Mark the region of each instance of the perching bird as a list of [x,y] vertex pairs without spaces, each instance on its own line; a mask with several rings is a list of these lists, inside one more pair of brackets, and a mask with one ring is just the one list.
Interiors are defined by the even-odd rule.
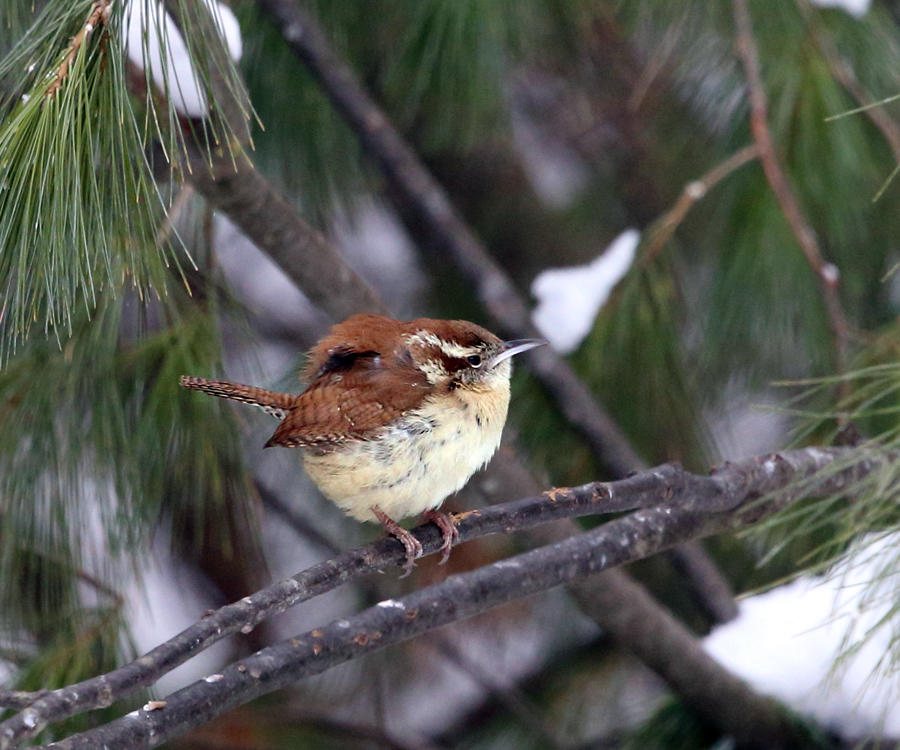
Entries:
[[407,574],[423,550],[417,539],[395,521],[418,514],[440,526],[443,536],[443,564],[458,533],[451,517],[437,510],[448,495],[460,489],[476,470],[486,464],[498,448],[510,398],[511,356],[546,343],[541,340],[503,341],[480,326],[465,321],[422,318],[404,322],[373,314],[357,314],[337,325],[310,352],[307,368],[308,388],[297,396],[219,380],[182,376],[181,386],[259,406],[282,421],[264,447],[280,446],[300,448],[305,470],[325,495],[356,520],[377,521],[405,546]]

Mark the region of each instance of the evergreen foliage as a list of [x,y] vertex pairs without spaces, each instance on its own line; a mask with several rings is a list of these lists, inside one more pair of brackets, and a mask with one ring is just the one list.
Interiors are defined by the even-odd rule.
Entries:
[[[523,289],[542,268],[586,262],[627,225],[646,230],[638,261],[612,295],[571,362],[649,464],[677,459],[696,469],[721,459],[715,435],[731,392],[768,396],[775,381],[792,381],[774,395],[799,444],[846,439],[849,423],[860,433],[859,455],[895,455],[900,447],[897,321],[898,154],[834,71],[822,45],[831,44],[896,125],[900,108],[900,40],[896,10],[879,1],[861,18],[796,2],[750,4],[777,154],[828,261],[840,270],[839,298],[851,323],[851,372],[835,372],[834,338],[818,283],[757,160],[738,169],[701,198],[654,257],[644,256],[650,226],[696,177],[751,142],[744,72],[736,55],[730,3],[656,0],[588,3],[580,0],[397,0],[308,3],[370,92],[446,186],[457,206]],[[254,533],[254,468],[241,442],[242,426],[229,406],[179,390],[180,374],[220,374],[234,323],[209,224],[211,209],[174,210],[190,176],[185,157],[198,150],[208,163],[229,152],[278,181],[302,216],[327,229],[385,183],[327,97],[252,0],[232,2],[242,24],[244,56],[236,68],[225,55],[214,18],[191,0],[133,0],[130,6],[102,0],[5,0],[0,10],[0,653],[22,688],[51,687],[104,671],[130,651],[124,614],[112,582],[125,572],[140,577],[139,562],[155,533],[164,533],[186,565],[210,575],[210,558],[229,560],[245,572],[261,557]],[[802,569],[818,570],[850,549],[861,533],[896,531],[900,462],[896,461],[848,495],[803,503],[770,521],[764,535],[732,543],[746,579],[762,586]],[[603,467],[536,384],[522,372],[514,379],[513,423],[536,471],[568,485],[602,477]],[[126,21],[137,3],[146,17],[177,16],[210,116],[192,120],[177,112],[172,84],[129,61],[124,49]],[[423,253],[425,273],[434,282],[421,314],[479,318],[466,285],[445,260]],[[545,166],[576,163],[578,187],[556,203],[543,196],[528,150]],[[690,735],[696,747],[715,738],[670,707],[632,741]],[[505,712],[512,729],[495,725],[471,746],[493,746],[524,733]],[[144,60],[168,49],[166,34],[142,41]]]

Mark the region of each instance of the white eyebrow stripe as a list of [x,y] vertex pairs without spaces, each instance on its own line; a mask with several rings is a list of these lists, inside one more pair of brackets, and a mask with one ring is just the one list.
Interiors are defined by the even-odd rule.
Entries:
[[463,358],[479,351],[477,347],[468,347],[449,341],[442,339],[434,333],[421,328],[412,335],[407,335],[406,338],[408,345],[413,345],[417,344],[436,347],[449,357],[459,358]]
[[438,336],[432,332],[428,331],[424,329],[420,329],[413,334],[406,334],[404,337],[408,345],[420,345],[427,346],[429,345],[439,347],[440,345],[440,340]]
[[439,340],[438,346],[444,354],[450,357],[463,358],[478,351],[476,347],[467,347],[443,340]]

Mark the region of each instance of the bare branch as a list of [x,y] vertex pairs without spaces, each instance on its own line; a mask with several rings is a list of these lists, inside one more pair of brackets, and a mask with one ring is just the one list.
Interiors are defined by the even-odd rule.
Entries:
[[14,690],[0,690],[0,708],[20,710],[26,708],[43,696],[49,691],[43,690],[33,692]]
[[[225,637],[240,632],[248,632],[262,621],[295,605],[357,579],[364,574],[403,564],[406,554],[391,537],[350,550],[309,568],[293,577],[273,584],[239,601],[220,608],[135,661],[102,676],[86,680],[69,687],[53,691],[33,703],[32,709],[40,724],[53,723],[83,711],[109,706],[114,701],[152,684],[163,675]],[[663,466],[652,475],[638,475],[609,486],[622,488],[615,500],[603,484],[590,484],[575,488],[563,488],[544,495],[497,505],[478,511],[460,514],[456,520],[461,542],[493,533],[506,533],[560,518],[626,510],[656,504],[667,478],[675,481],[681,470],[674,466]],[[440,531],[430,523],[413,530],[427,555],[437,551],[442,543]],[[3,748],[7,730],[33,737],[35,726],[28,727],[28,717],[19,715],[0,724],[0,748]]]
[[[670,465],[623,482],[594,485],[588,493],[620,503],[647,499],[646,490],[656,484],[656,500],[667,504],[643,509],[587,532],[448,579],[396,600],[387,600],[350,618],[343,619],[262,650],[171,695],[151,710],[138,710],[108,724],[51,745],[61,750],[102,746],[112,748],[154,747],[239,705],[337,665],[516,599],[645,557],[684,541],[751,525],[802,497],[836,493],[850,488],[889,458],[840,449],[809,448],[727,464],[709,477],[696,476]],[[761,724],[724,727],[741,744],[772,748],[789,747],[796,739],[792,722],[775,710],[758,714],[747,709]],[[46,726],[37,703],[0,727],[0,748],[6,748]],[[586,490],[548,492],[543,499],[544,507],[568,501]],[[481,519],[488,509],[460,517],[460,531]],[[736,678],[731,684],[741,699],[754,694]],[[436,530],[427,528],[427,545],[433,551],[439,542]],[[727,691],[730,684],[716,681],[715,690]],[[395,549],[394,560],[399,563],[402,555]],[[721,722],[714,713],[706,718]],[[852,454],[859,460],[846,464]]]
[[[491,533],[509,533],[555,519],[641,508],[650,508],[609,523],[585,536],[542,547],[517,558],[448,579],[444,584],[456,593],[459,579],[473,589],[463,596],[471,606],[444,613],[436,603],[429,604],[437,619],[398,630],[392,643],[514,598],[659,552],[677,543],[752,524],[798,498],[840,492],[887,460],[852,448],[810,448],[728,463],[708,477],[688,473],[676,465],[666,465],[619,481],[556,489],[542,495],[457,515],[461,542]],[[402,564],[406,556],[395,539],[386,538],[341,554],[214,612],[130,664],[98,677],[47,693],[22,712],[0,723],[0,750],[12,747],[49,725],[80,712],[105,706],[145,686],[217,641],[235,632],[248,632],[266,618],[373,571]],[[442,536],[436,527],[428,523],[413,530],[428,555],[439,550]],[[387,642],[384,629],[382,638],[359,646],[361,652],[344,643],[333,655],[337,662]],[[228,685],[256,691],[240,677],[234,677]],[[491,597],[482,598],[479,593],[486,582],[493,586]],[[317,669],[328,660],[315,658],[304,667]],[[433,602],[449,602],[442,588]],[[412,603],[435,586],[412,595]],[[270,691],[281,685],[264,681]],[[292,680],[312,672],[296,672]],[[204,683],[214,690],[218,682]],[[294,646],[278,653],[293,653]],[[283,666],[289,674],[296,666]],[[408,604],[408,612],[420,604]]]

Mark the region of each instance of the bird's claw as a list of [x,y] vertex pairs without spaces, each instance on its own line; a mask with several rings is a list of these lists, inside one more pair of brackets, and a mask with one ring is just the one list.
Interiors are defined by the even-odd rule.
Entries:
[[407,530],[401,528],[402,534],[394,533],[394,535],[404,546],[406,553],[406,559],[404,565],[404,571],[400,578],[404,578],[410,575],[412,570],[415,566],[415,560],[423,555],[423,548],[420,541]]
[[423,519],[434,523],[441,529],[443,541],[441,548],[442,556],[439,564],[442,565],[448,561],[452,546],[459,540],[459,532],[451,515],[434,510],[428,510],[423,515]]
[[404,547],[406,554],[403,573],[399,578],[406,578],[415,566],[414,560],[423,555],[423,548],[421,542],[409,531],[398,524],[379,508],[372,505],[371,511],[386,531],[397,539]]

